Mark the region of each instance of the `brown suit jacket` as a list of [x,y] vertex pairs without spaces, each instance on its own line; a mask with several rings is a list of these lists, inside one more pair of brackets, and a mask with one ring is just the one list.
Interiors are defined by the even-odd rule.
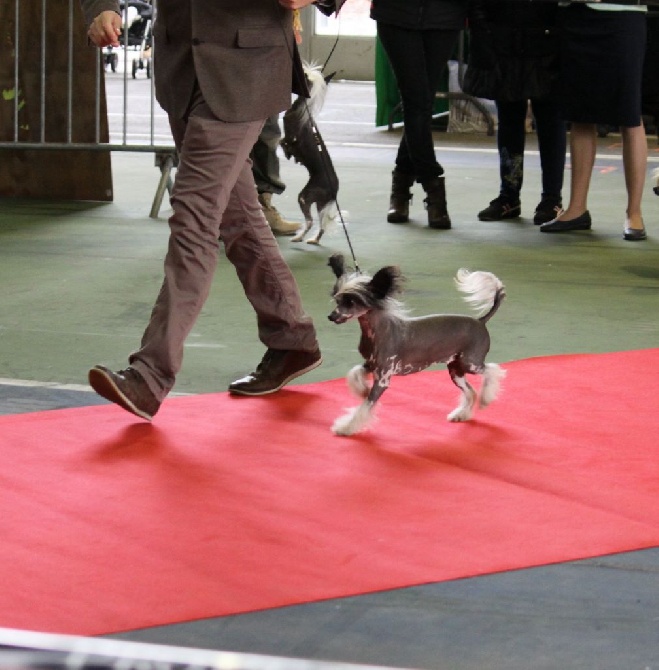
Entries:
[[[291,104],[291,92],[306,93],[306,85],[300,81],[300,60],[292,28],[292,12],[282,8],[276,0],[159,0],[153,29],[154,45],[154,59],[153,68],[157,101],[170,116],[181,118],[185,115],[196,80],[212,112],[221,120],[232,122],[252,121],[264,119],[289,108]],[[88,24],[103,10],[119,11],[119,0],[80,0]],[[338,11],[346,0],[322,0],[323,12]]]

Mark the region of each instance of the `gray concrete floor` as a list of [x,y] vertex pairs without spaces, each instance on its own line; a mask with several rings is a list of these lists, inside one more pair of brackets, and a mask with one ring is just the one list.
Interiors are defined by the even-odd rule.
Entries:
[[[454,224],[452,231],[433,231],[426,227],[422,191],[416,187],[410,224],[395,226],[385,221],[392,164],[399,133],[374,128],[375,98],[371,83],[333,83],[319,124],[341,180],[339,200],[360,268],[373,271],[386,264],[399,264],[408,279],[406,301],[416,314],[466,309],[452,286],[452,275],[462,266],[493,271],[506,283],[508,298],[490,326],[493,342],[490,360],[502,363],[519,358],[577,352],[601,352],[656,347],[659,286],[659,200],[648,186],[643,200],[649,241],[634,244],[622,240],[625,201],[619,136],[601,138],[589,205],[594,223],[592,232],[542,235],[530,220],[541,191],[535,136],[529,135],[521,220],[481,223],[476,215],[498,192],[498,165],[494,138],[481,134],[436,133],[437,156],[446,168],[449,208]],[[606,669],[659,668],[659,550],[652,550],[235,616],[123,633],[114,637],[176,645],[416,668],[531,670],[562,668]],[[0,201],[0,410],[3,414],[102,403],[86,386],[86,370],[97,362],[124,368],[128,353],[137,346],[158,289],[167,238],[167,204],[156,221],[148,217],[159,176],[150,155],[124,153],[112,155],[116,198],[112,204]],[[189,339],[183,369],[174,391],[180,393],[217,392],[255,366],[262,354],[252,314],[229,263],[222,259],[206,306]],[[280,238],[280,247],[298,279],[306,307],[316,323],[326,362],[298,383],[341,377],[358,361],[356,323],[338,327],[327,321],[332,275],[325,262],[333,251],[351,255],[343,231],[337,230],[316,247]],[[300,218],[295,197],[307,178],[302,168],[282,159],[282,175],[289,188],[274,203],[287,218]],[[649,138],[651,169],[659,164],[656,138]],[[638,404],[655,413],[658,399],[641,397]],[[639,379],[657,370],[638,371]]]

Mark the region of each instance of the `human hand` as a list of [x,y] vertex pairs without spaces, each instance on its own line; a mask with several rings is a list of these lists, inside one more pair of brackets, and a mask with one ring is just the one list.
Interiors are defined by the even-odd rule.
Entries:
[[122,20],[120,15],[113,11],[103,11],[94,19],[90,26],[87,34],[92,43],[99,47],[111,46],[116,47],[120,46],[119,39],[122,27]]
[[287,9],[292,10],[299,9],[307,6],[311,4],[315,0],[278,0],[279,4],[283,7]]

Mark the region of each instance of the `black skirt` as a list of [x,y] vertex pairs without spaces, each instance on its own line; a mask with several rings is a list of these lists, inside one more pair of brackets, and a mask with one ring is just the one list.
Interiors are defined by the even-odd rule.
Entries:
[[571,122],[601,124],[628,127],[641,126],[642,83],[643,65],[646,46],[646,13],[637,11],[609,11],[592,9],[584,5],[571,5],[560,10],[561,39],[559,84],[560,90],[559,102],[565,119]]

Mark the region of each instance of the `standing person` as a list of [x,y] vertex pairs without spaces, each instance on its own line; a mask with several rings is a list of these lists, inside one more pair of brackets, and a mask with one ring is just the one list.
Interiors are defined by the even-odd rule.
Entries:
[[637,241],[646,240],[641,203],[647,168],[647,142],[641,115],[643,66],[646,43],[646,6],[603,3],[584,4],[576,3],[559,9],[562,29],[560,86],[562,91],[559,99],[565,117],[570,123],[571,191],[569,204],[566,210],[553,220],[542,225],[540,231],[550,233],[590,229],[593,222],[586,203],[597,149],[597,124],[620,126],[622,140],[623,165],[627,199],[623,233],[624,240]]
[[526,121],[529,101],[535,121],[540,156],[542,188],[541,198],[535,209],[533,222],[537,225],[553,220],[562,210],[562,192],[566,152],[566,124],[562,117],[556,94],[559,66],[559,45],[556,26],[558,7],[554,2],[525,2],[517,0],[478,0],[470,11],[470,59],[462,90],[476,97],[494,99],[498,116],[497,143],[499,156],[500,194],[477,215],[482,222],[516,218],[521,215],[521,192],[524,175],[524,154],[526,135]]
[[420,182],[426,194],[425,201],[429,227],[437,229],[450,229],[451,222],[447,208],[444,170],[435,157],[432,130],[432,113],[435,96],[443,73],[456,45],[460,31],[464,28],[467,11],[467,0],[373,0],[371,7],[371,18],[377,22],[377,34],[389,60],[397,82],[402,102],[404,130],[395,161],[387,220],[392,223],[406,223],[409,219],[409,203],[412,197],[410,190],[415,181]]
[[[151,420],[173,386],[182,363],[184,343],[208,296],[218,256],[220,238],[257,316],[258,335],[268,350],[254,372],[230,384],[229,392],[244,395],[261,395],[275,392],[291,380],[320,365],[322,360],[312,320],[304,313],[297,284],[281,253],[259,205],[249,155],[267,118],[290,107],[292,81],[296,92],[305,91],[303,78],[293,76],[302,69],[293,34],[293,9],[311,4],[311,0],[160,0],[154,27],[154,74],[157,99],[168,115],[180,161],[171,198],[170,237],[164,264],[164,280],[139,349],[129,356],[129,367],[116,373],[101,365],[90,369],[89,382],[97,393],[142,418]],[[118,45],[121,23],[118,0],[80,0],[89,25],[88,36],[95,46]],[[344,0],[316,0],[327,14],[340,7]]]
[[272,203],[272,196],[282,194],[286,187],[280,177],[280,165],[277,153],[281,137],[281,130],[279,124],[279,114],[267,118],[256,143],[253,148],[251,158],[253,163],[252,170],[258,193],[258,199],[268,224],[275,235],[294,235],[301,225],[285,220],[277,209]]

